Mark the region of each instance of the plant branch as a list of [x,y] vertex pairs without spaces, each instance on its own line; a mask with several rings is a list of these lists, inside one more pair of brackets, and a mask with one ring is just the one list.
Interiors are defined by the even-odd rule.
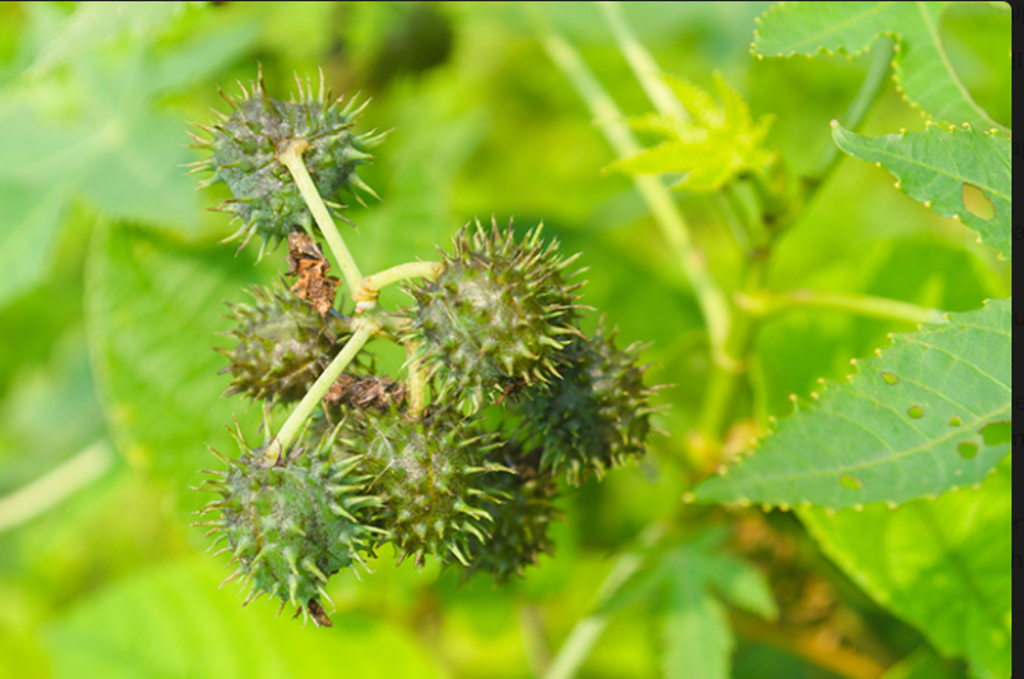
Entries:
[[299,190],[336,259],[350,291],[353,295],[361,288],[362,276],[344,241],[319,193],[302,160],[302,154],[310,144],[304,139],[291,140],[278,155],[278,159],[289,171],[294,179]]
[[[708,328],[713,357],[718,361],[726,361],[722,349],[730,323],[730,308],[723,292],[708,270],[705,258],[692,242],[688,227],[660,178],[648,175],[633,176],[633,181],[654,217],[660,231],[686,278],[692,287]],[[623,121],[624,117],[613,100],[583,61],[577,50],[551,27],[544,19],[539,9],[534,14],[540,27],[542,43],[549,57],[564,74],[599,122],[599,128],[618,157],[623,159],[644,150]]]
[[321,401],[324,395],[371,337],[379,330],[379,325],[374,321],[367,318],[360,318],[354,333],[339,353],[314,383],[286,420],[276,436],[267,448],[264,460],[267,464],[273,464],[284,455],[301,431],[306,421]]
[[108,440],[102,439],[95,442],[71,458],[32,482],[0,498],[0,533],[24,523],[55,506],[103,475],[113,465],[114,459]]
[[439,274],[442,264],[438,262],[425,262],[419,261],[398,265],[372,275],[363,278],[360,287],[353,292],[353,298],[358,303],[375,302],[379,295],[379,291],[386,286],[400,281],[418,277],[433,279]]
[[750,295],[738,293],[736,299],[738,306],[758,318],[763,318],[798,309],[830,309],[877,318],[919,324],[924,323],[937,324],[947,322],[943,311],[936,309],[881,297],[852,293],[834,293],[809,290],[794,290],[786,292],[766,292]]
[[408,360],[409,417],[418,419],[426,407],[426,391],[427,377],[419,360],[413,358],[418,347],[416,343],[410,342],[406,345]]
[[625,19],[621,4],[617,2],[596,2],[617,42],[621,51],[645,92],[655,107],[663,116],[672,117],[684,122],[689,120],[690,116],[679,100],[660,77],[662,72],[650,53],[636,38]]
[[[873,58],[866,76],[853,100],[841,119],[843,126],[854,131],[859,130],[888,79],[891,61],[893,57],[895,42],[892,38],[882,37],[872,46]],[[844,156],[836,144],[829,138],[825,147],[810,172],[803,180],[806,193],[810,194],[829,177],[839,164]]]

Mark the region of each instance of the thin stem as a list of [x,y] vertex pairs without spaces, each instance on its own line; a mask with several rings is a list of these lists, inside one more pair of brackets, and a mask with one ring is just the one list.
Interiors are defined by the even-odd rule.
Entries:
[[290,141],[278,155],[278,159],[289,171],[294,179],[299,190],[336,259],[352,295],[361,288],[362,276],[360,272],[304,164],[302,160],[302,154],[309,145],[303,138]]
[[[730,322],[730,309],[727,299],[708,269],[705,258],[692,242],[688,227],[660,178],[648,175],[633,176],[633,181],[655,219],[661,233],[692,287],[708,328],[712,353],[716,361],[725,359],[722,349]],[[542,31],[541,41],[551,60],[561,69],[600,124],[599,128],[619,158],[628,157],[640,152],[642,148],[623,121],[624,117],[613,100],[583,61],[577,50],[544,21],[538,9],[535,14]]]
[[291,413],[266,451],[264,461],[268,464],[274,464],[291,445],[302,429],[307,420],[329,389],[366,343],[379,329],[379,325],[370,319],[360,318],[355,331],[341,351],[331,362]]
[[645,92],[655,107],[663,116],[672,117],[684,122],[688,121],[690,117],[684,106],[660,77],[661,71],[651,54],[636,38],[625,19],[621,4],[617,2],[596,2],[617,42],[621,51]]
[[409,341],[406,345],[408,360],[409,408],[408,413],[410,418],[418,419],[426,406],[426,391],[427,377],[420,362],[413,358],[418,348],[417,344]]
[[[605,613],[595,613],[578,621],[561,647],[546,672],[542,675],[542,679],[572,679],[597,642],[610,620],[610,615]],[[624,553],[618,557],[611,570],[600,586],[595,597],[594,608],[598,608],[611,598],[643,565],[644,559],[639,553]],[[662,523],[654,523],[644,530],[639,539],[640,548],[646,548],[652,546],[666,534],[667,526]]]
[[419,277],[433,279],[439,274],[442,264],[441,262],[425,262],[419,261],[398,265],[364,278],[359,289],[353,293],[353,297],[357,303],[374,302],[378,298],[380,290],[388,285],[404,280]]
[[[575,676],[580,667],[590,653],[610,621],[610,615],[605,613],[596,613],[578,620],[545,673],[542,679],[570,679]],[[636,554],[627,553],[620,556],[598,591],[597,600],[598,605],[612,596],[643,564],[643,558]]]
[[[882,37],[872,47],[873,59],[866,76],[853,100],[841,119],[845,128],[856,131],[860,128],[888,79],[895,43],[890,37]],[[810,173],[804,179],[806,192],[812,192],[832,174],[844,156],[836,144],[830,138]]]
[[109,443],[105,438],[95,442],[68,460],[37,479],[5,496],[0,498],[0,533],[29,521],[36,516],[55,506],[103,475],[113,465],[114,457]]
[[938,324],[947,322],[943,311],[936,309],[881,297],[851,293],[834,293],[809,290],[795,290],[781,293],[765,292],[753,295],[737,294],[737,304],[746,311],[760,319],[784,312],[802,309],[831,309],[871,317],[917,324]]

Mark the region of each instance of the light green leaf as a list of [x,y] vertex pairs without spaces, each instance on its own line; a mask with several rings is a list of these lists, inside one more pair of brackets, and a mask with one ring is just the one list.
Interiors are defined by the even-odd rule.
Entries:
[[[258,409],[221,397],[228,380],[218,374],[226,360],[210,349],[215,345],[231,347],[231,341],[216,334],[227,329],[222,300],[242,300],[242,287],[261,280],[263,272],[244,257],[233,258],[231,249],[191,247],[127,224],[100,225],[93,241],[87,275],[86,314],[93,366],[109,426],[121,452],[137,467],[175,478],[182,490],[197,481],[196,471],[208,467],[213,459],[204,443],[233,456],[236,446],[226,432],[235,411],[245,425],[259,417]],[[255,425],[244,429],[255,435]]]
[[736,644],[722,605],[706,592],[702,584],[694,579],[676,578],[669,589],[668,607],[663,624],[663,635],[665,646],[663,658],[664,676],[668,679],[688,679],[692,677],[700,677],[706,679],[728,679],[730,675],[730,657]]
[[800,511],[800,517],[830,558],[877,601],[921,630],[941,653],[967,659],[975,679],[1006,679],[1011,673],[1012,571],[1009,561],[1011,553],[1012,463],[1008,457],[979,490],[966,490],[946,495],[935,501],[917,500],[892,511],[880,506],[866,508],[863,512],[843,511],[831,516],[820,510]]
[[[958,125],[965,122],[979,129],[1009,131],[995,121],[976,103],[953,69],[940,36],[939,26],[948,2],[787,2],[769,10],[760,18],[753,49],[756,54],[764,56],[814,55],[821,51],[831,52],[842,51],[852,55],[867,49],[878,35],[893,35],[899,42],[899,49],[893,61],[895,79],[909,100],[933,119]],[[993,7],[1003,3],[991,3]]]
[[70,17],[63,23],[59,32],[53,36],[36,58],[28,72],[33,76],[37,76],[54,67],[66,63],[98,46],[126,35],[141,37],[164,26],[187,5],[183,2],[128,3],[124,2],[93,2],[80,5]]
[[716,191],[740,173],[760,170],[772,159],[772,154],[761,147],[771,122],[771,116],[765,116],[754,122],[745,100],[716,73],[714,83],[719,103],[707,92],[689,82],[667,74],[664,79],[693,119],[688,122],[671,117],[648,114],[629,120],[630,125],[638,131],[653,132],[668,137],[669,141],[609,165],[607,169],[633,174],[684,173],[684,177],[673,187],[698,192]]
[[63,201],[58,191],[32,191],[12,183],[0,183],[0,204],[4,209],[3,223],[0,227],[0,281],[0,307],[4,306],[9,300],[36,284],[44,274],[51,247],[55,240]]
[[[864,161],[877,163],[895,175],[899,180],[897,186],[909,196],[923,203],[939,216],[959,219],[980,234],[982,241],[993,247],[1006,259],[1011,258],[1012,212],[1011,141],[1000,136],[961,128],[946,130],[931,126],[923,132],[908,132],[901,135],[887,135],[872,139],[854,133],[833,122],[833,139],[840,149]],[[972,191],[984,193],[984,198],[974,196],[974,205],[968,206],[965,201],[970,199]],[[984,200],[990,201],[991,213],[987,215]]]
[[205,559],[180,563],[143,573],[125,582],[113,584],[79,605],[50,627],[47,642],[56,679],[87,677],[110,679],[216,677],[220,679],[278,679],[282,677],[353,676],[361,679],[405,677],[416,678],[444,676],[427,654],[407,635],[385,623],[342,612],[332,614],[333,629],[316,629],[286,615],[275,617],[276,602],[260,601],[242,611],[234,587],[216,588],[222,573]]
[[980,482],[1010,450],[1010,299],[991,300],[980,310],[949,315],[949,322],[894,336],[893,344],[878,356],[859,362],[860,370],[848,382],[828,383],[810,406],[798,405],[795,414],[780,421],[777,430],[762,441],[753,456],[738,463],[723,476],[708,479],[696,489],[696,499],[703,502],[748,502],[787,507],[812,505],[836,509],[881,502],[896,504]]
[[706,530],[684,545],[673,547],[667,551],[655,551],[647,556],[647,564],[632,575],[601,608],[603,612],[615,611],[627,606],[647,602],[662,612],[664,651],[662,657],[665,676],[671,679],[694,677],[713,679],[728,679],[735,642],[723,608],[715,595],[749,612],[773,620],[778,613],[771,591],[762,574],[749,564],[722,552],[720,544],[727,534],[721,530]]

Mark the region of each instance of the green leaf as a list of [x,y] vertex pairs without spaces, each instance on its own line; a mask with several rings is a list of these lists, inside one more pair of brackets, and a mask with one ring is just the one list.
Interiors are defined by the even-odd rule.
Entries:
[[259,417],[258,408],[243,409],[244,405],[220,396],[229,381],[218,374],[226,360],[210,349],[212,345],[230,346],[230,342],[216,334],[227,329],[222,300],[241,300],[243,286],[262,280],[264,274],[245,258],[232,258],[230,248],[212,249],[186,245],[135,226],[119,223],[98,228],[91,249],[87,281],[86,313],[93,367],[108,423],[120,451],[137,467],[178,480],[180,487],[196,482],[198,469],[208,468],[213,460],[204,443],[233,456],[236,446],[226,431],[236,410],[244,425]]
[[205,559],[172,564],[108,587],[78,605],[48,629],[47,643],[56,679],[76,677],[132,678],[213,677],[220,679],[277,679],[281,677],[350,676],[362,679],[404,677],[443,677],[430,657],[407,635],[385,623],[342,612],[331,615],[335,627],[317,630],[287,616],[275,617],[276,602],[259,602],[242,611],[233,587],[216,588],[222,574]]
[[687,679],[691,677],[700,677],[708,679],[726,679],[730,678],[730,657],[735,647],[735,642],[722,605],[706,592],[698,580],[685,578],[672,579],[669,589],[668,608],[663,623],[663,636],[665,647],[663,659],[664,675],[667,679]]
[[708,530],[699,534],[686,544],[648,555],[645,567],[635,572],[600,609],[609,612],[647,601],[662,611],[664,647],[663,657],[664,675],[670,679],[697,677],[712,679],[729,679],[731,658],[735,643],[724,609],[712,592],[736,606],[767,619],[774,619],[778,613],[771,591],[762,574],[746,562],[722,553],[720,544],[727,533],[720,530]]
[[990,117],[974,100],[953,69],[939,34],[941,15],[951,2],[795,2],[782,4],[767,11],[759,20],[760,26],[755,33],[754,52],[762,56],[814,55],[821,51],[832,53],[839,51],[852,55],[867,49],[878,35],[891,35],[899,41],[899,49],[893,60],[895,80],[909,101],[933,119],[958,125],[965,123],[980,129],[1008,130]]
[[1011,141],[996,135],[960,128],[945,130],[930,125],[924,132],[908,132],[901,135],[887,135],[872,139],[847,130],[837,122],[833,122],[833,139],[841,150],[862,160],[879,164],[898,178],[898,187],[912,198],[926,204],[937,216],[959,219],[980,234],[982,241],[993,247],[1006,259],[1011,259],[1012,213]]
[[761,147],[771,122],[771,116],[763,116],[755,123],[745,100],[716,73],[714,83],[720,104],[708,93],[689,82],[673,76],[663,77],[692,118],[689,122],[670,117],[650,114],[629,120],[630,125],[636,130],[661,134],[670,140],[633,156],[610,164],[607,169],[633,174],[684,173],[685,177],[673,187],[698,192],[715,191],[739,174],[749,171],[761,171],[774,155]]
[[56,239],[63,200],[58,190],[44,191],[31,191],[15,183],[0,183],[0,205],[4,210],[5,225],[0,230],[0,290],[0,309],[12,298],[36,285],[44,275],[51,247]]
[[795,414],[780,421],[776,430],[761,442],[756,453],[721,476],[706,480],[696,489],[696,499],[703,502],[752,502],[770,506],[795,507],[812,505],[838,509],[880,502],[896,504],[980,482],[1010,450],[1009,436],[988,436],[1010,420],[1011,313],[1009,300],[991,300],[980,310],[949,315],[949,322],[894,336],[893,345],[875,357],[859,362],[860,370],[848,382],[829,382],[809,407],[798,404]]
[[1008,561],[1011,554],[1012,462],[1008,457],[979,490],[966,490],[946,495],[935,501],[917,500],[892,511],[878,505],[859,512],[848,510],[831,515],[819,510],[800,511],[800,517],[828,556],[877,601],[921,630],[941,653],[967,659],[975,679],[1007,679],[1011,671],[1012,570]]

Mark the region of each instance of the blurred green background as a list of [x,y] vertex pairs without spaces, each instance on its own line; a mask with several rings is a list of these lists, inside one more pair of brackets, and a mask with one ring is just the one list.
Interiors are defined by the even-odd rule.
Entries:
[[[294,3],[0,4],[0,549],[0,677],[239,677],[243,676],[530,677],[557,650],[577,621],[587,615],[617,553],[634,547],[644,528],[666,518],[682,529],[725,519],[721,509],[684,507],[679,498],[694,482],[681,456],[709,366],[705,336],[695,302],[629,178],[600,171],[614,158],[582,102],[544,53],[529,13],[514,3]],[[336,576],[329,590],[339,609],[332,630],[303,629],[263,600],[241,612],[235,586],[216,589],[228,566],[201,553],[207,546],[190,513],[205,500],[188,489],[216,462],[205,446],[234,452],[226,428],[234,414],[253,437],[259,409],[220,396],[228,381],[211,346],[229,346],[222,300],[245,301],[243,286],[275,277],[283,250],[255,263],[254,252],[216,243],[233,231],[223,214],[203,211],[227,195],[222,185],[198,194],[180,166],[202,156],[186,147],[185,120],[207,122],[227,105],[216,95],[255,78],[258,63],[277,99],[294,91],[293,73],[314,78],[321,67],[333,92],[372,98],[360,127],[393,130],[361,175],[383,198],[349,211],[358,229],[345,235],[364,273],[434,253],[471,219],[514,221],[522,231],[538,222],[588,269],[584,300],[620,329],[620,342],[648,341],[649,382],[674,385],[658,394],[664,409],[647,459],[562,497],[566,520],[555,529],[556,555],[505,588],[482,580],[460,585],[457,574],[378,559],[371,574]],[[977,308],[983,298],[1009,295],[1008,270],[959,223],[936,218],[893,188],[890,174],[848,159],[803,218],[780,242],[769,272],[771,287],[870,293],[953,311]],[[707,87],[715,70],[749,99],[754,115],[776,114],[769,142],[800,172],[831,142],[828,122],[842,113],[865,75],[867,56],[757,61],[748,53],[755,20],[768,3],[627,3],[625,17],[663,69]],[[920,636],[873,606],[826,563],[789,515],[752,512],[738,523],[789,548],[788,572],[771,574],[777,598],[815,583],[831,613],[766,629],[740,617],[734,677],[832,677],[808,646],[815,630],[857,636],[863,656],[882,667],[920,646]],[[808,311],[767,323],[759,337],[754,391],[739,404],[738,433],[791,411],[790,394],[808,395],[819,379],[845,376],[851,357],[868,355],[901,325]],[[984,8],[963,3],[940,28],[957,69],[978,101],[1000,122],[1010,124],[1009,28]],[[595,6],[557,2],[539,10],[576,47],[624,111],[635,116],[651,109]],[[580,677],[659,677],[662,648],[654,612],[635,606],[615,615]],[[734,289],[743,254],[728,235],[716,196],[677,196],[717,279]],[[868,136],[924,126],[890,83],[863,130]],[[384,304],[407,304],[401,291],[388,289]],[[392,372],[402,357],[384,352]]]

